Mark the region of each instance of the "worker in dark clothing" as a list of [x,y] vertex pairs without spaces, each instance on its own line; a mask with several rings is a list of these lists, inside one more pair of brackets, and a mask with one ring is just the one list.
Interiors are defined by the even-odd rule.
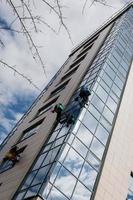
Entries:
[[91,95],[91,93],[86,86],[82,86],[80,90],[79,95],[76,99],[75,97],[75,101],[79,101],[80,106],[82,107],[86,104],[87,104],[89,96]]
[[69,127],[70,125],[74,125],[76,120],[75,116],[73,115],[75,114],[70,114],[70,112],[67,116],[66,121],[66,126]]
[[14,166],[19,160],[20,156],[17,152],[18,149],[17,146],[13,146],[15,147],[12,147],[8,153],[7,153],[3,159],[2,164],[2,165],[7,161],[12,161],[12,166]]
[[59,122],[61,118],[61,115],[64,110],[64,105],[60,103],[56,105],[55,106],[53,111],[52,109],[53,114],[55,111],[57,114],[56,120]]
[[74,101],[71,105],[71,106],[70,110],[66,113],[66,117],[64,121],[65,122],[67,127],[71,126],[69,125],[74,125],[76,121],[76,120],[79,115],[81,108],[79,104],[79,103]]

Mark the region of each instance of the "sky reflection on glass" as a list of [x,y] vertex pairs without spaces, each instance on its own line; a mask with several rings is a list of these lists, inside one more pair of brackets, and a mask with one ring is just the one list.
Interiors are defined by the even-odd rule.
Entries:
[[78,182],[75,189],[72,199],[73,200],[89,200],[91,196],[91,192],[83,185],[79,182]]
[[74,187],[76,183],[76,178],[63,167],[62,167],[59,173],[55,182],[55,186],[67,196],[70,198],[70,197],[72,194]]

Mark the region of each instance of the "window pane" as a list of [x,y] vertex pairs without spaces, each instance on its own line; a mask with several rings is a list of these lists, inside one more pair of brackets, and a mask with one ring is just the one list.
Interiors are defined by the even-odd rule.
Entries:
[[91,192],[83,185],[79,182],[78,182],[73,195],[72,200],[90,200],[91,194]]
[[108,97],[108,99],[106,103],[106,104],[110,109],[113,113],[115,113],[117,106],[117,105],[114,100],[110,97]]
[[57,155],[58,151],[60,147],[60,146],[57,147],[51,150],[47,153],[47,156],[46,156],[44,161],[43,162],[42,166],[44,166],[50,163],[54,162]]
[[71,195],[74,189],[76,182],[76,178],[74,178],[74,176],[63,167],[62,167],[59,173],[55,182],[55,186],[67,196],[70,198]]
[[38,159],[33,169],[33,170],[38,169],[41,165],[46,155],[46,153],[44,154],[42,154]]
[[99,139],[105,146],[108,138],[108,133],[105,128],[101,125],[99,124],[98,126],[95,134],[98,139]]
[[94,95],[92,100],[92,104],[100,111],[98,112],[102,112],[104,105],[104,104],[97,95]]
[[70,148],[70,147],[67,143],[65,146],[65,149],[63,145],[63,149],[64,148],[59,159],[60,162],[64,162],[63,161]]
[[103,117],[100,118],[100,123],[106,128],[109,133],[110,133],[110,132],[112,128],[112,127],[108,121]]
[[109,76],[105,73],[104,73],[102,78],[106,83],[110,88],[112,84],[112,81]]
[[104,146],[95,138],[94,137],[92,144],[91,143],[91,148],[90,148],[93,153],[100,159],[102,159],[103,154],[104,150]]
[[47,166],[40,169],[39,170],[33,182],[32,181],[32,185],[35,185],[39,183],[42,183],[46,178],[47,173],[50,167],[50,165]]
[[122,89],[123,87],[123,82],[116,76],[115,80],[114,81],[119,88]]
[[23,187],[21,188],[24,189],[30,186],[31,183],[37,172],[38,171],[33,171],[33,173],[32,171],[30,175],[29,173],[29,175],[24,183]]
[[30,196],[36,195],[40,187],[40,185],[36,185],[38,186],[31,187],[27,192],[25,196],[25,198],[32,197]]
[[105,72],[109,75],[107,76],[111,76],[109,77],[113,80],[115,76],[115,73],[108,65],[105,70]]
[[78,177],[79,174],[81,170],[81,168],[83,164],[84,160],[75,150],[71,149],[70,150],[63,164],[68,170],[76,176]]
[[22,200],[24,195],[26,191],[19,193],[16,198],[16,200]]
[[53,187],[47,199],[48,200],[68,200],[64,195],[55,188]]
[[84,117],[82,121],[83,125],[84,123],[86,127],[93,133],[94,133],[98,122],[89,112],[87,112]]
[[62,128],[59,133],[57,137],[58,138],[66,134],[67,134],[68,130],[68,128],[66,126]]
[[90,104],[88,109],[93,115],[93,117],[94,115],[96,119],[99,120],[99,119],[101,115],[97,110],[92,104]]
[[72,145],[75,150],[80,154],[81,154],[81,156],[85,157],[87,153],[88,149],[82,144],[84,143],[81,143],[76,137]]
[[40,195],[43,199],[47,199],[47,197],[49,193],[49,192],[51,189],[52,186],[49,182],[45,188],[43,187],[42,186],[40,192],[39,190]]
[[81,125],[78,131],[76,136],[88,147],[89,147],[92,140],[93,135],[91,133],[84,125]]
[[100,86],[99,85],[96,91],[97,95],[101,98],[103,102],[106,102],[108,95],[108,93]]
[[48,143],[49,143],[55,140],[56,137],[59,131],[54,131],[56,132],[53,132],[48,141]]
[[87,162],[85,162],[83,167],[82,170],[82,171],[79,178],[83,183],[87,187],[91,190],[92,190],[96,179],[97,173]]
[[119,97],[120,97],[121,91],[115,84],[113,84],[112,89],[115,94]]
[[100,165],[100,161],[90,152],[89,152],[86,159],[96,170],[99,170]]
[[103,116],[112,124],[114,116],[112,112],[106,107],[105,107],[103,112]]
[[50,182],[53,183],[57,175],[57,174],[59,171],[61,167],[61,164],[58,162],[57,162],[52,173],[50,177]]

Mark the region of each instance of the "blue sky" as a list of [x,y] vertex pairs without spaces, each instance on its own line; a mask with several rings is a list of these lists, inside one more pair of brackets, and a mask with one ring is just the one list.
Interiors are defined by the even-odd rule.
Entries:
[[[0,32],[1,38],[4,41],[5,47],[0,49],[0,59],[7,61],[11,65],[16,67],[19,71],[27,76],[34,81],[35,84],[42,89],[48,83],[51,78],[61,66],[64,62],[69,54],[72,48],[85,38],[105,21],[114,13],[118,11],[124,4],[124,0],[110,0],[109,4],[113,6],[112,8],[103,6],[98,3],[89,8],[90,2],[89,0],[85,10],[84,15],[82,15],[81,9],[83,5],[82,1],[77,1],[75,6],[75,0],[67,1],[69,0],[63,0],[64,4],[68,6],[68,8],[63,10],[66,17],[66,23],[68,26],[73,40],[73,44],[71,43],[65,30],[62,28],[59,34],[57,35],[52,32],[44,26],[39,26],[42,32],[35,34],[33,32],[33,37],[35,41],[39,46],[44,46],[40,49],[40,53],[46,65],[46,69],[47,77],[43,76],[42,70],[37,63],[35,63],[33,59],[28,50],[26,41],[21,34],[14,33],[11,31],[7,30]],[[22,116],[38,95],[40,93],[22,78],[15,74],[11,70],[4,68],[6,67],[1,66],[0,71],[0,142],[9,133],[16,123]],[[13,13],[8,5],[1,2],[0,13],[0,26],[9,28],[9,24],[13,21],[14,17]],[[59,25],[58,21],[53,14],[49,14],[48,8],[37,3],[35,13],[40,14],[53,27],[58,29]],[[19,24],[14,24],[16,25],[15,29],[19,29]],[[80,28],[82,23],[82,29]]]

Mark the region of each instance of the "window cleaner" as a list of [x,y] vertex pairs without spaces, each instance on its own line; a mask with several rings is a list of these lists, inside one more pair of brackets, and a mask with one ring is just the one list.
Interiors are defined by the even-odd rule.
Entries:
[[11,147],[11,150],[10,148],[9,153],[8,151],[2,161],[1,166],[4,165],[5,162],[7,161],[11,161],[12,163],[12,168],[18,161],[19,163],[20,158],[20,154],[23,153],[23,152],[27,146],[26,144],[25,146],[24,146],[20,148],[19,148],[16,146]]
[[2,164],[2,165],[7,161],[11,161],[12,162],[12,166],[13,166],[19,161],[20,157],[20,156],[17,151],[19,149],[17,148],[19,147],[16,146],[12,147],[9,151],[9,153],[8,151],[3,159]]
[[79,101],[80,106],[83,107],[86,103],[86,106],[89,98],[89,97],[91,94],[90,90],[85,86],[82,86],[79,93],[79,96],[75,98],[75,101]]
[[57,117],[56,118],[57,122],[59,122],[61,118],[61,115],[64,110],[64,105],[61,103],[58,104],[57,103],[52,111],[53,113],[56,112],[57,113]]

